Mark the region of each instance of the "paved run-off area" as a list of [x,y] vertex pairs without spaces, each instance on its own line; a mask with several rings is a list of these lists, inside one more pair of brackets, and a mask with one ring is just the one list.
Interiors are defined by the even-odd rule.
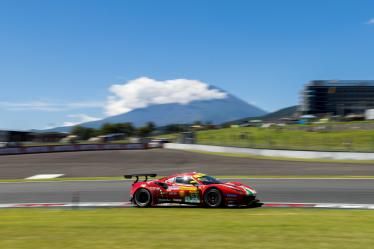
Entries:
[[196,171],[202,172],[213,175],[269,175],[273,176],[282,175],[293,176],[291,175],[316,176],[320,175],[351,176],[374,176],[374,164],[325,163],[309,162],[283,161],[243,158],[227,157],[216,155],[212,155],[183,151],[160,149],[154,149],[150,150],[118,151],[65,152],[55,153],[0,156],[0,179],[22,179],[40,174],[62,174],[66,177],[86,177],[109,176],[120,176],[126,173],[150,172],[165,175],[173,174],[177,172]]
[[[239,181],[252,186],[259,192],[258,197],[261,201],[268,202],[325,203],[374,204],[374,179],[341,179],[339,180],[325,179],[236,179],[233,181]],[[0,183],[0,203],[46,203],[50,202],[54,203],[59,202],[123,202],[128,201],[131,181],[73,181],[57,182],[34,182],[12,183]],[[225,181],[230,181],[230,179],[222,179]]]
[[[164,175],[187,171],[199,171],[214,175],[265,175],[280,176],[284,175],[295,176],[300,175],[323,176],[327,175],[344,176],[374,176],[374,165],[366,164],[349,164],[282,161],[227,157],[189,152],[159,149],[141,151],[104,151],[55,153],[9,156],[0,156],[0,179],[21,179],[39,175],[62,175],[66,177],[77,177],[120,176],[126,173],[156,173]],[[374,204],[374,179],[234,179],[252,186],[259,192],[259,198],[265,202],[322,203]],[[0,203],[75,202],[124,202],[128,200],[131,181],[120,181],[84,181],[0,183]]]

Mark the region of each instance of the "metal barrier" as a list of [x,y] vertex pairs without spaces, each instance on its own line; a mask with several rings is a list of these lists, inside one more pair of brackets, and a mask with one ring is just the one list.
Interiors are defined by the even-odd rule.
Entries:
[[127,144],[87,144],[65,145],[59,145],[37,146],[22,147],[8,148],[0,148],[0,155],[5,155],[26,154],[38,153],[59,152],[85,151],[109,150],[129,150],[146,149],[148,148],[147,144],[139,143],[131,143]]

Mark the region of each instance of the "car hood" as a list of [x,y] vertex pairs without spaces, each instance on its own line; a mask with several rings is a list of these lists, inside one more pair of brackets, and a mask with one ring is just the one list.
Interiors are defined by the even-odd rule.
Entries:
[[257,193],[253,188],[247,185],[243,184],[239,182],[227,182],[227,183],[219,184],[227,188],[233,189],[237,191],[241,191],[243,194],[250,195],[256,195]]

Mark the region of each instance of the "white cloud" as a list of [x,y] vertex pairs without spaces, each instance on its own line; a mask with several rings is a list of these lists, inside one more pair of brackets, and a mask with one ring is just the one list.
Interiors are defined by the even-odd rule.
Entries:
[[374,25],[374,18],[370,19],[367,23],[367,24],[372,25]]
[[179,79],[160,81],[146,77],[142,77],[129,81],[123,85],[117,84],[113,85],[108,89],[113,95],[109,96],[106,107],[106,115],[115,115],[128,112],[134,109],[146,107],[155,104],[165,104],[172,103],[187,104],[193,101],[202,100],[221,99],[226,98],[227,93],[219,91],[218,89],[209,89],[209,85],[203,82],[197,80]]
[[93,101],[79,102],[52,102],[38,101],[20,102],[16,102],[0,101],[0,109],[11,111],[46,111],[50,112],[65,111],[78,109],[89,108],[101,108],[104,106],[104,102]]
[[[106,115],[110,116],[128,112],[135,109],[145,107],[156,104],[167,104],[172,103],[187,104],[193,101],[217,99],[222,99],[227,97],[227,93],[216,89],[210,88],[208,84],[197,80],[179,79],[160,81],[146,77],[141,77],[129,81],[123,84],[115,84],[109,87],[110,96],[108,96],[107,101],[81,101],[77,102],[55,101],[6,101],[0,101],[0,110],[13,111],[31,111],[54,112],[62,112],[78,110],[84,111],[84,109],[95,108],[103,108]],[[98,120],[99,118],[90,116],[85,114],[73,114],[66,116],[70,119],[62,124],[64,126],[72,126],[83,123]],[[54,123],[48,125],[48,128],[59,126]]]
[[70,109],[90,108],[103,108],[105,105],[106,104],[102,101],[87,101],[83,102],[74,102],[66,103],[65,106]]
[[0,108],[7,110],[15,111],[30,110],[49,111],[57,111],[61,108],[59,108],[55,105],[53,105],[50,103],[40,101],[20,102],[11,102],[4,101],[0,102]]
[[95,117],[84,114],[72,114],[67,116],[70,118],[74,118],[79,120],[77,121],[69,122],[65,122],[64,121],[63,126],[74,126],[82,123],[94,121],[101,119],[96,117]]

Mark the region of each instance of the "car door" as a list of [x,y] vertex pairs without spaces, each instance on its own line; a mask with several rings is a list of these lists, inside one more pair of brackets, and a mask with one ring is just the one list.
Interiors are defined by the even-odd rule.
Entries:
[[179,195],[179,186],[175,184],[176,178],[177,177],[172,177],[168,179],[165,182],[167,185],[168,186],[166,190],[165,189],[163,193],[163,197],[162,201],[165,202],[175,202],[179,203],[183,201],[182,200]]
[[181,176],[175,178],[175,181],[172,187],[175,196],[176,196],[176,192],[179,198],[181,203],[187,203],[196,204],[201,202],[200,199],[200,192],[198,187],[193,185],[191,182],[195,180],[190,176]]

